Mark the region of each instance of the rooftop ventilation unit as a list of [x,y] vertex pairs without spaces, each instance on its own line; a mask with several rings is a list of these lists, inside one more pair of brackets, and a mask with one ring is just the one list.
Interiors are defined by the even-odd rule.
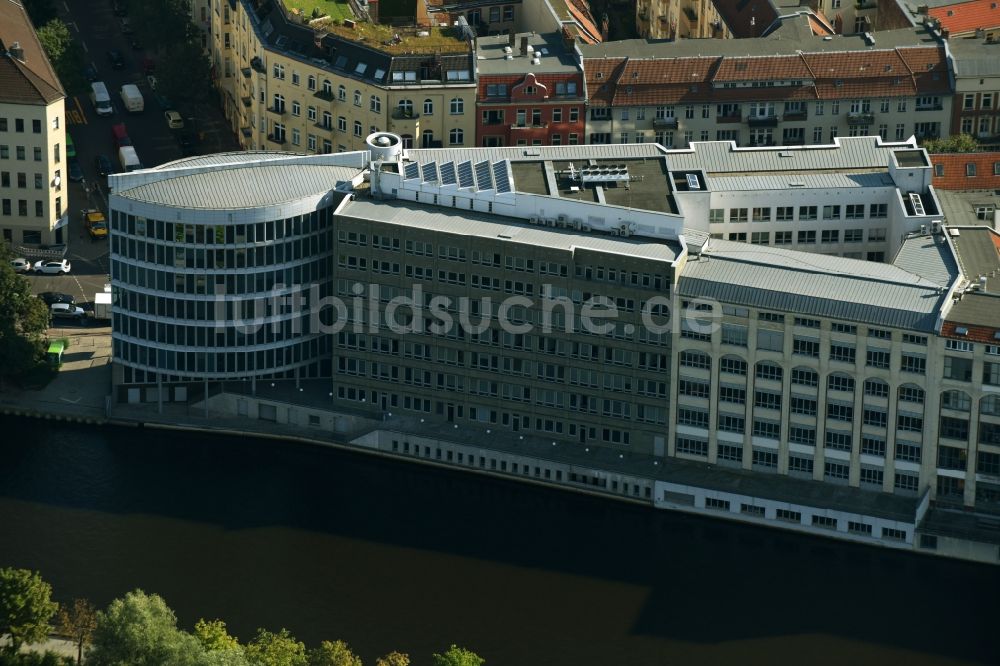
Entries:
[[922,200],[918,193],[912,192],[914,193],[909,193],[909,198],[913,208],[913,214],[917,216],[922,216],[926,215]]
[[586,183],[613,182],[627,182],[631,179],[628,173],[627,165],[621,164],[619,165],[585,166],[576,172],[575,178],[581,182]]

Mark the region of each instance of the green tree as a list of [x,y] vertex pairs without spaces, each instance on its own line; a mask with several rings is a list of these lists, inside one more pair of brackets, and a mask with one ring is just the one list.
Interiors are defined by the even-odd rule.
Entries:
[[126,594],[123,598],[114,600],[105,611],[99,613],[91,650],[87,654],[87,666],[200,666],[209,662],[201,645],[195,637],[178,629],[175,614],[160,596],[147,594],[140,589]]
[[11,255],[5,244],[0,243],[0,314],[0,357],[0,386],[5,378],[21,378],[43,359],[42,338],[49,325],[49,312],[45,303],[31,294],[30,285],[25,277],[14,273],[10,263]]
[[333,642],[327,641],[323,641],[319,647],[310,651],[308,662],[309,666],[362,666],[362,659],[351,651],[346,642],[338,640]]
[[975,139],[975,138],[968,134],[960,134],[941,139],[929,139],[920,143],[926,149],[928,153],[960,153],[975,152],[981,150],[981,147]]
[[58,608],[58,604],[51,600],[51,586],[41,578],[39,573],[24,569],[6,568],[0,570],[0,635],[9,634],[8,645],[0,651],[5,651],[9,654],[16,654],[22,645],[36,643],[46,639],[51,628],[49,623]]
[[[137,35],[146,47],[159,53],[169,46],[181,42],[187,41],[195,32],[189,13],[185,8],[185,0],[158,0],[154,2],[147,0],[131,0],[128,7],[132,24],[137,31]],[[199,43],[198,50],[202,50]]]
[[210,100],[213,96],[211,64],[209,59],[202,51],[200,44],[185,42],[171,47],[157,65],[158,92],[176,103],[192,105],[202,104]]
[[62,606],[59,610],[57,617],[57,628],[62,635],[72,638],[77,647],[77,665],[81,664],[84,648],[90,644],[97,622],[97,611],[87,599],[75,599],[71,606]]
[[84,55],[79,43],[74,40],[67,25],[57,17],[45,24],[37,30],[38,37],[55,71],[65,90],[70,94],[78,94],[87,87],[80,66],[84,59]]
[[194,636],[207,651],[220,651],[243,650],[237,638],[229,635],[224,621],[219,619],[210,621],[199,619],[194,628]]
[[485,663],[485,659],[480,657],[471,651],[452,644],[448,650],[443,655],[435,653],[432,657],[433,662],[433,666],[480,666]]
[[410,666],[410,659],[408,654],[393,651],[384,656],[377,659],[376,662],[376,666]]
[[245,650],[247,661],[253,666],[308,666],[305,645],[294,638],[287,629],[282,629],[277,634],[264,629],[259,629],[256,637],[246,645]]

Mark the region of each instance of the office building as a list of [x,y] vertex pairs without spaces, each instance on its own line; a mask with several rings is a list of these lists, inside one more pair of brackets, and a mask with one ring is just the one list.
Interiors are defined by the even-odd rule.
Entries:
[[0,230],[3,239],[17,254],[27,254],[43,246],[65,243],[64,231],[67,220],[68,192],[65,179],[68,173],[64,101],[65,93],[40,43],[24,6],[18,0],[1,0],[0,5]]
[[[367,137],[367,151],[306,157],[263,152],[195,158],[111,178],[116,396],[122,401],[189,400],[207,381],[253,381],[256,376],[330,378],[320,400],[330,412],[371,415],[378,424],[363,445],[404,454],[419,440],[421,454],[501,472],[512,470],[651,501],[656,506],[706,512],[898,547],[951,551],[959,539],[978,541],[989,559],[991,537],[954,531],[968,513],[1000,511],[996,339],[1000,332],[992,278],[1000,268],[1000,237],[992,228],[942,226],[928,156],[911,141],[890,144],[877,137],[842,138],[828,146],[742,149],[724,141],[671,150],[652,144],[431,149],[403,149],[401,136],[381,133]],[[564,457],[575,451],[605,462],[554,467],[549,455],[485,456],[478,432],[545,444]],[[774,246],[781,226],[831,237],[861,228],[856,260],[842,243]],[[263,326],[245,333],[246,298],[290,295],[310,292],[308,305],[272,300],[250,321]],[[715,224],[768,228],[769,242],[737,242],[714,231]],[[608,327],[590,328],[591,314],[613,308]],[[621,471],[626,459],[650,461],[647,472]],[[297,236],[309,232],[309,253]]]

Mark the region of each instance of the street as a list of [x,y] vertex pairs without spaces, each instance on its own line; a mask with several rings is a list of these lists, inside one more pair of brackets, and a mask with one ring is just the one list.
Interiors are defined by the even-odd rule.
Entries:
[[[131,38],[121,34],[120,19],[112,14],[111,0],[62,0],[56,4],[59,14],[81,46],[88,60],[80,63],[81,71],[89,62],[97,70],[99,79],[106,84],[114,107],[113,115],[98,116],[87,93],[66,97],[67,132],[72,135],[84,176],[83,183],[66,181],[69,217],[66,258],[72,262],[72,273],[62,276],[28,275],[34,293],[54,291],[73,295],[80,307],[91,310],[94,296],[109,280],[109,240],[93,240],[85,230],[80,211],[89,208],[100,208],[107,216],[107,181],[96,174],[95,157],[105,155],[115,168],[119,168],[117,150],[111,132],[112,126],[123,122],[144,167],[152,167],[183,157],[176,132],[168,128],[163,109],[158,106],[142,68],[144,58],[153,56],[131,47]],[[192,113],[182,108],[188,131],[195,127],[201,140],[194,148],[194,153],[211,153],[239,149],[219,108],[210,105]],[[144,96],[145,110],[139,113],[126,113],[119,93],[121,86],[129,83],[136,84]],[[118,70],[112,69],[106,52],[115,48],[124,56],[125,66]]]

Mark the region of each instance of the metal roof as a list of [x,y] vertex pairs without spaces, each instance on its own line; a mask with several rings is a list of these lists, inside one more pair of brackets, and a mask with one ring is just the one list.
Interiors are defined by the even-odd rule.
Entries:
[[259,166],[222,169],[163,178],[120,190],[115,193],[123,198],[159,205],[193,209],[228,209],[237,210],[271,206],[329,192],[335,188],[338,181],[350,181],[358,174],[359,170],[346,167],[294,164],[273,165],[266,164]]
[[268,160],[273,160],[301,156],[300,154],[289,152],[263,151],[234,151],[182,158],[156,166],[153,170],[162,170],[183,167],[183,168],[216,165],[246,163],[255,163]]
[[667,152],[667,162],[670,170],[703,170],[709,173],[753,173],[784,171],[835,170],[887,168],[892,160],[891,152],[899,149],[912,150],[917,146],[910,142],[883,142],[880,137],[836,137],[833,144],[792,147],[737,147],[732,141],[695,142],[687,149]]
[[941,286],[950,287],[960,273],[956,258],[952,249],[943,235],[932,235],[913,236],[904,240],[892,264],[904,270],[927,279]]
[[582,250],[625,255],[636,258],[673,263],[682,251],[680,243],[648,239],[618,237],[597,232],[583,233],[578,231],[536,226],[515,218],[395,200],[354,199],[339,210],[341,216],[465,236],[494,239],[499,238],[507,242],[568,251]]
[[938,312],[946,293],[940,285],[891,265],[733,242],[712,240],[700,259],[691,259],[685,265],[679,283],[679,293],[684,296],[705,298],[762,309],[787,312],[915,330],[934,331]]
[[550,161],[618,159],[660,157],[666,152],[656,143],[643,143],[641,144],[605,144],[566,146],[473,147],[434,149],[411,149],[406,152],[407,159],[420,163],[453,161],[458,162],[470,160],[476,162],[487,160],[494,162],[505,160],[516,161]]
[[769,190],[810,189],[896,187],[890,175],[886,171],[879,173],[831,173],[809,174],[793,173],[785,175],[748,175],[713,177],[707,179],[708,189],[714,191],[752,191]]

